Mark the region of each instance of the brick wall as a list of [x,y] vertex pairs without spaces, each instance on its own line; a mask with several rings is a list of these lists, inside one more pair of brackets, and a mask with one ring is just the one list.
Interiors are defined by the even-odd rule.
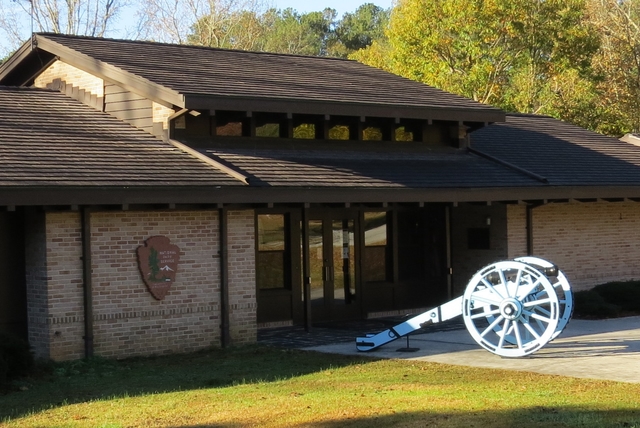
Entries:
[[[120,357],[190,351],[220,344],[220,304],[218,243],[218,220],[216,211],[196,212],[142,212],[92,213],[92,252],[95,354],[103,356]],[[137,262],[137,249],[148,237],[163,235],[180,248],[180,260],[175,281],[163,300],[157,300],[150,294],[141,278]]]
[[44,213],[39,213],[28,211],[25,216],[25,259],[27,302],[28,332],[28,339],[37,357],[48,358],[50,351],[49,343],[50,339],[48,323],[48,303],[46,249],[46,222]]
[[[608,281],[640,279],[640,267],[637,262],[640,257],[640,206],[633,202],[595,202],[583,203],[577,202],[547,204],[533,209],[533,255],[546,259],[558,265],[566,275],[575,291],[583,290]],[[483,216],[489,215],[492,207],[462,205],[453,209],[452,244],[454,267],[454,294],[462,292],[465,286],[464,281],[480,267],[499,260],[527,255],[526,205],[509,205],[505,207],[508,221],[506,225],[506,248],[500,235],[502,226],[493,231],[496,221],[501,222],[501,215],[492,214],[491,250],[461,250],[465,237],[463,233],[467,227],[479,227]]]
[[168,118],[176,112],[172,109],[157,103],[153,102],[153,123],[155,124],[157,123],[162,125],[161,128],[163,130],[169,130],[168,122]]
[[84,318],[83,285],[82,252],[81,219],[79,212],[67,212],[65,213],[46,213],[46,220],[47,247],[46,251],[48,284],[48,320],[50,324],[50,357],[55,360],[82,358],[84,354]]
[[89,92],[99,97],[104,97],[104,84],[103,80],[93,75],[83,71],[59,60],[53,63],[35,79],[34,86],[41,88],[45,88],[56,79],[61,79],[62,81]]
[[[481,268],[492,263],[507,259],[507,213],[506,206],[502,204],[495,204],[490,206],[482,205],[461,204],[452,208],[451,213],[452,224],[451,228],[453,281],[453,297],[462,295],[471,277]],[[485,228],[490,228],[490,249],[468,249],[468,228]],[[491,218],[491,225],[487,226],[487,218]]]
[[514,205],[507,205],[507,216],[508,220],[507,224],[508,246],[508,260],[527,255],[527,240],[526,217],[526,205],[522,204]]
[[[220,344],[220,272],[218,211],[159,212],[97,212],[91,214],[91,231],[94,343],[94,354],[106,357],[123,357],[191,351]],[[84,354],[84,323],[81,216],[78,212],[32,214],[27,219],[26,253],[29,330],[29,338],[37,356],[59,360],[82,358]],[[230,327],[233,344],[256,341],[256,312],[254,232],[253,211],[231,211],[229,215],[229,237]],[[180,248],[180,261],[175,281],[163,301],[156,300],[148,291],[139,271],[137,260],[137,249],[146,239],[162,234]]]
[[255,228],[254,211],[228,211],[228,241],[230,305],[230,331],[232,343],[242,343],[255,342],[257,337],[257,316],[255,257]]
[[640,255],[640,205],[633,202],[598,202],[588,203],[572,202],[559,204],[549,204],[533,209],[533,255],[552,261],[562,269],[575,290],[583,290],[608,281],[640,279],[640,266],[638,262]]
[[27,311],[28,315],[29,340],[36,356],[58,360],[81,358],[84,353],[84,343],[82,337],[84,333],[83,290],[82,265],[82,247],[80,229],[80,213],[31,213],[26,220]]

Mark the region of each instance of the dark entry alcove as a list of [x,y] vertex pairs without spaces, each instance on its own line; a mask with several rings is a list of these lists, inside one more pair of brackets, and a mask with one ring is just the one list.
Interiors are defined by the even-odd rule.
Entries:
[[0,269],[1,273],[0,278],[0,333],[5,333],[22,338],[27,340],[27,317],[24,244],[24,217],[22,211],[0,212]]

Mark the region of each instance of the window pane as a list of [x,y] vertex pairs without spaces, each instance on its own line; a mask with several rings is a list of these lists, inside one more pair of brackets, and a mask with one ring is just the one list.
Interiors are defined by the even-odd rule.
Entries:
[[349,140],[349,133],[350,135],[349,127],[344,125],[338,125],[329,129],[329,139],[342,140]]
[[371,282],[384,281],[387,279],[386,274],[386,246],[376,246],[372,247],[366,247],[364,251],[364,267],[363,271],[364,275],[364,282]]
[[364,214],[365,246],[383,246],[387,245],[387,212],[367,212]]
[[268,123],[264,125],[256,128],[255,133],[257,137],[280,137],[280,125],[277,123]]
[[315,124],[302,124],[294,128],[293,133],[293,138],[302,139],[314,139],[316,134],[315,133]]
[[284,251],[270,251],[268,252],[258,252],[257,269],[258,273],[257,278],[257,284],[259,289],[286,288],[285,279],[285,274],[284,270],[285,266]]
[[363,278],[365,282],[370,282],[385,281],[388,279],[387,275],[388,271],[387,267],[388,251],[388,233],[387,220],[388,216],[387,212],[366,212],[364,215],[364,224],[365,246],[363,253],[364,258],[363,269]]
[[280,214],[276,215],[258,215],[258,251],[285,251],[285,220],[284,215]]

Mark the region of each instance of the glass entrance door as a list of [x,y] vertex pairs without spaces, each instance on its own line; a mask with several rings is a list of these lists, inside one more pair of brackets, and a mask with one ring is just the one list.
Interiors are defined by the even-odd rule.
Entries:
[[356,241],[355,237],[356,223],[355,217],[335,217],[328,215],[312,216],[308,223],[309,233],[309,253],[311,284],[311,309],[313,322],[338,320],[359,317],[356,290]]

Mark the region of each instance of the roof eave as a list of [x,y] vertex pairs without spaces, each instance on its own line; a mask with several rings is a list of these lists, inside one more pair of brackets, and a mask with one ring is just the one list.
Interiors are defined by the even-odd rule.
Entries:
[[409,119],[423,119],[486,123],[501,122],[506,121],[506,112],[492,107],[474,109],[470,108],[430,106],[424,106],[393,104],[361,103],[302,99],[228,96],[185,93],[185,108],[197,110],[226,110],[289,113],[319,115],[327,114],[343,116],[390,117]]
[[56,56],[51,53],[37,49],[33,38],[26,42],[10,57],[0,67],[0,84],[8,86],[29,86],[37,76],[47,67],[56,60]]
[[184,185],[186,186],[61,186],[57,187],[45,186],[19,186],[0,189],[0,206],[50,206],[148,204],[236,204],[305,203],[440,203],[502,201],[556,200],[612,198],[625,199],[640,199],[640,186],[535,186],[513,187],[459,188],[372,188],[364,189],[360,188],[268,187]]

